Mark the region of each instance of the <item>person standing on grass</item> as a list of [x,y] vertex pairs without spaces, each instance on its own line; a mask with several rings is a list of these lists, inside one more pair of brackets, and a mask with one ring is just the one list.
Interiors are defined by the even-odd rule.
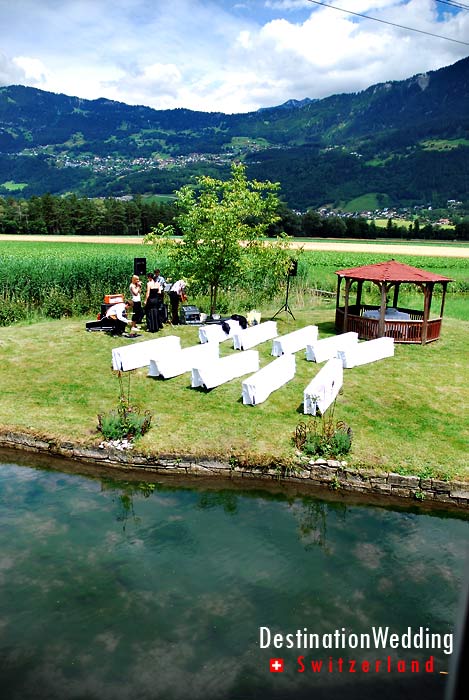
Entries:
[[171,321],[172,325],[179,325],[179,305],[181,301],[183,302],[187,300],[187,297],[185,293],[186,288],[186,284],[184,280],[178,280],[172,285],[170,289],[169,294],[171,309]]
[[133,275],[129,287],[130,292],[133,304],[133,312],[131,324],[131,330],[135,331],[139,330],[138,326],[142,321],[144,314],[141,301],[141,283],[140,279],[138,275]]
[[157,283],[155,281],[152,273],[147,273],[147,283],[145,301],[145,310],[147,322],[147,331],[154,333],[158,331],[163,327],[162,324],[159,313],[159,297],[162,287]]
[[112,328],[112,336],[121,335],[125,332],[126,326],[130,323],[126,315],[128,310],[133,304],[129,301],[120,302],[111,306],[106,313],[106,317],[111,322]]
[[158,295],[158,308],[159,320],[161,325],[167,321],[167,315],[164,303],[164,293],[166,282],[165,278],[162,276],[159,267],[154,270],[153,278],[156,283],[160,285],[161,291]]

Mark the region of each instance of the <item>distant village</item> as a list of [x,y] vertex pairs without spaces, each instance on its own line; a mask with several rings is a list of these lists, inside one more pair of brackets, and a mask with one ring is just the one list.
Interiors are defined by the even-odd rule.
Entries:
[[[54,158],[56,167],[71,168],[87,168],[97,174],[120,176],[133,172],[148,172],[155,169],[183,168],[189,166],[207,163],[217,166],[225,166],[230,164],[235,156],[246,150],[248,144],[244,142],[243,147],[218,153],[192,153],[185,155],[169,156],[167,155],[131,158],[123,156],[111,155],[100,156],[85,153],[75,156],[65,153],[56,153],[53,146],[42,146],[25,149],[18,155],[33,156],[46,154]],[[397,208],[385,207],[372,210],[346,211],[325,207],[318,208],[317,212],[324,218],[332,217],[347,218],[361,218],[371,221],[391,220],[398,225],[400,220],[405,225],[418,218],[423,222],[429,222],[435,227],[452,227],[455,223],[454,219],[465,215],[462,202],[455,199],[449,199],[445,210],[433,211],[431,204]],[[249,139],[249,150],[263,150],[263,147]],[[132,199],[132,194],[116,198],[124,201]],[[294,211],[299,215],[305,215],[305,211]],[[361,157],[360,153],[352,152],[357,157]]]

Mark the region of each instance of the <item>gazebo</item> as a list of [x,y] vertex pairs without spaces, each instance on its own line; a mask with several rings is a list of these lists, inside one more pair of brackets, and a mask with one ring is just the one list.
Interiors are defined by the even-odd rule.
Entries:
[[[440,335],[447,285],[452,279],[397,262],[393,259],[382,263],[337,271],[338,279],[336,302],[335,326],[338,333],[356,331],[361,339],[372,339],[385,336],[394,338],[395,342],[404,343],[425,344],[438,339]],[[416,285],[423,293],[423,311],[399,307],[398,302],[400,284],[409,283]],[[362,291],[364,281],[369,281],[377,285],[380,291],[380,307],[362,304]],[[430,313],[433,291],[436,284],[441,284],[443,289],[439,317],[430,319]],[[340,306],[341,284],[345,280],[344,305]],[[356,296],[355,303],[351,303],[351,293],[356,282]],[[388,304],[389,295],[393,288],[392,306]]]

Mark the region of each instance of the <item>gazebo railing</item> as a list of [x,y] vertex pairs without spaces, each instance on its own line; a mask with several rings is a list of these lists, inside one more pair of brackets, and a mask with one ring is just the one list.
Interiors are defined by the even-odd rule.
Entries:
[[[363,311],[369,309],[375,309],[376,307],[364,305],[360,306],[350,305],[348,309],[346,330],[344,326],[345,316],[345,307],[336,308],[336,315],[335,324],[337,332],[352,331],[358,333],[359,338],[368,340],[379,337],[379,320],[362,316]],[[410,314],[410,320],[385,319],[384,335],[389,337],[393,337],[396,343],[410,343],[421,344],[423,336],[423,312],[410,309],[399,308],[399,310]],[[427,326],[426,343],[436,340],[440,337],[442,318],[428,320]]]

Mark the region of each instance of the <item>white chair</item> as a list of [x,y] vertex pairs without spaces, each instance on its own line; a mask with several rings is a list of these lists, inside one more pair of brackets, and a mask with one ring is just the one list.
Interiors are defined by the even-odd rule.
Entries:
[[221,323],[209,324],[199,327],[199,339],[201,343],[214,342],[222,342],[233,337],[241,328],[238,321],[229,318],[226,322],[230,328],[229,333],[225,333],[222,327]]
[[329,337],[324,339],[318,340],[315,343],[306,345],[306,360],[320,363],[332,358],[337,357],[337,351],[355,345],[358,341],[358,333],[354,332],[348,332],[342,334]]
[[344,368],[350,368],[380,360],[394,355],[394,339],[390,337],[384,337],[358,343],[354,346],[338,351],[338,356],[341,360]]
[[296,352],[301,349],[305,349],[307,345],[316,342],[318,335],[318,327],[314,325],[310,325],[275,339],[274,338],[271,355],[278,357],[284,354]]
[[247,350],[261,343],[274,338],[278,336],[277,327],[277,323],[274,321],[267,321],[244,329],[240,329],[233,337],[233,348],[239,350]]
[[150,360],[148,376],[153,377],[161,376],[166,379],[171,378],[192,370],[193,366],[199,366],[208,362],[212,362],[217,360],[219,356],[219,347],[218,343],[207,343],[185,348]]
[[180,338],[177,336],[166,336],[163,337],[141,342],[112,349],[112,366],[114,370],[126,371],[150,365],[150,359],[162,356],[169,353],[170,354],[180,349]]
[[318,410],[322,415],[333,402],[337,396],[339,391],[343,384],[343,368],[342,361],[337,358],[331,358],[327,362],[320,370],[307,386],[304,391],[304,414],[316,415]]
[[259,367],[259,353],[255,350],[249,350],[240,354],[238,353],[220,358],[206,365],[192,368],[192,376],[191,385],[193,388],[202,387],[209,389],[216,387],[233,379],[256,371]]
[[280,388],[294,377],[296,369],[295,356],[289,353],[279,357],[242,382],[242,392],[243,404],[248,405],[258,405],[267,399],[272,392]]

